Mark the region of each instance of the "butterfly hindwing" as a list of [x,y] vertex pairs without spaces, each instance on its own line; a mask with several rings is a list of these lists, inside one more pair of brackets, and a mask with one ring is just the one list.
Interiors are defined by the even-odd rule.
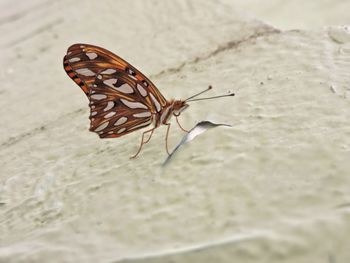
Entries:
[[152,123],[152,114],[151,110],[144,101],[132,99],[138,96],[134,94],[138,93],[131,87],[134,85],[121,77],[117,78],[109,78],[102,74],[101,79],[97,79],[94,85],[90,90],[89,98],[90,102],[90,118],[91,124],[90,131],[96,132],[102,138],[109,138],[118,137],[147,126]]

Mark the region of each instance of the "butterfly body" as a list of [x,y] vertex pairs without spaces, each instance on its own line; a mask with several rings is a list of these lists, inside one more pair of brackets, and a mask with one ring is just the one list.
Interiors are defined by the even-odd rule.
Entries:
[[166,100],[152,82],[139,71],[127,62],[116,55],[105,49],[96,46],[84,44],[75,44],[68,48],[67,53],[64,58],[64,69],[70,78],[79,85],[90,101],[90,131],[97,133],[100,138],[115,138],[152,125],[151,129],[143,133],[140,149],[135,156],[139,153],[143,144],[149,141],[144,142],[144,134],[151,131],[151,137],[155,128],[163,124],[168,125],[167,136],[170,127],[169,120],[173,115],[177,117],[184,110],[188,107],[187,101],[177,100]]

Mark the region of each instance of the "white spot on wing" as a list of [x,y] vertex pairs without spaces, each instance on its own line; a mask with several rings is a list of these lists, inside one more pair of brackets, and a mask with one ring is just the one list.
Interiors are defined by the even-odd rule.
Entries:
[[159,112],[161,109],[160,103],[159,103],[153,95],[154,94],[150,93],[150,96],[152,100],[156,107],[157,112]]
[[126,129],[127,128],[122,128],[118,130],[117,133],[119,134],[125,131]]
[[105,115],[104,118],[109,118],[115,115],[117,113],[112,111],[111,112]]
[[139,102],[132,102],[124,99],[120,99],[123,104],[130,108],[135,109],[135,108],[148,109],[147,106]]
[[127,121],[127,117],[124,117],[124,116],[120,118],[114,123],[114,126],[117,126],[123,124]]
[[89,58],[91,60],[95,59],[98,55],[97,54],[93,52],[88,52],[90,53],[86,53],[86,54]]
[[129,73],[127,74],[134,75],[135,75],[135,73],[132,69],[128,68],[127,72]]
[[143,112],[139,113],[133,114],[134,117],[138,117],[143,118],[144,117],[148,117],[152,115],[151,112]]
[[91,113],[91,116],[94,116],[98,113],[95,111]]
[[99,74],[112,74],[116,72],[116,70],[114,69],[107,69],[103,71]]
[[108,79],[103,81],[104,84],[112,88],[115,88],[114,84],[118,83],[117,82],[117,79],[113,78],[112,79]]
[[132,88],[127,84],[126,83],[124,84],[119,87],[115,87],[115,89],[123,93],[128,94],[129,94],[134,92]]
[[151,119],[146,122],[144,122],[138,125],[132,127],[128,130],[133,130],[141,127],[145,127],[149,125],[150,123],[151,125],[152,119]]
[[127,68],[126,72],[127,72],[129,76],[135,80],[137,80],[136,75],[136,74],[132,69],[128,68]]
[[68,61],[72,63],[75,62],[80,61],[80,58],[79,57],[75,57],[68,60]]
[[95,76],[95,73],[89,69],[87,68],[82,68],[75,70],[78,74],[85,76]]
[[147,96],[147,92],[141,85],[137,84],[137,88],[140,93],[143,97],[146,97]]
[[107,105],[104,109],[104,111],[107,111],[111,109],[112,107],[113,109],[114,103],[113,101],[109,101],[107,104]]
[[104,84],[118,91],[126,94],[130,94],[134,92],[132,88],[127,84],[126,83],[122,85],[119,88],[113,85],[117,83],[117,79],[113,78],[112,79],[108,79],[103,81]]
[[103,94],[95,94],[91,95],[91,98],[97,100],[99,100],[107,98],[107,96]]
[[106,122],[97,127],[97,128],[93,131],[98,132],[106,128],[107,127],[109,122]]

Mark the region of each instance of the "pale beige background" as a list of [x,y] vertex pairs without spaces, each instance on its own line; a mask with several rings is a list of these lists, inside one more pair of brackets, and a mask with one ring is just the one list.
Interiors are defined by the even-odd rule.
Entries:
[[[350,35],[347,27],[349,6],[346,1],[323,1],[300,8],[301,1],[222,1],[179,0],[153,1],[19,1],[2,0],[0,4],[0,42],[2,53],[0,76],[1,117],[0,144],[0,262],[309,262],[349,262],[350,206],[350,140],[350,79]],[[234,98],[193,104],[181,117],[184,126],[189,128],[202,119],[232,124],[232,129],[216,128],[200,136],[181,150],[166,169],[160,167],[165,158],[164,139],[165,129],[160,127],[137,161],[127,158],[136,151],[140,133],[113,140],[101,140],[89,131],[89,111],[85,95],[63,72],[62,59],[68,46],[76,42],[83,42],[100,45],[120,55],[148,75],[166,97],[184,98],[212,84],[215,88],[213,95],[233,90],[238,95]],[[173,128],[170,139],[173,146],[183,135],[178,128]]]

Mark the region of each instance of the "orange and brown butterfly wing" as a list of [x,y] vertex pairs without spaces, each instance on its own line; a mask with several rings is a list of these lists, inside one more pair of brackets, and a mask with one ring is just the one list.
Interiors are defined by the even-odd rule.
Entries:
[[82,89],[89,99],[91,112],[90,116],[91,124],[90,130],[97,133],[102,138],[118,137],[147,126],[151,123],[155,113],[159,112],[167,103],[165,99],[151,81],[140,72],[121,58],[110,52],[102,48],[90,45],[82,44],[75,44],[68,48],[67,54],[64,58],[64,68],[66,72]]

